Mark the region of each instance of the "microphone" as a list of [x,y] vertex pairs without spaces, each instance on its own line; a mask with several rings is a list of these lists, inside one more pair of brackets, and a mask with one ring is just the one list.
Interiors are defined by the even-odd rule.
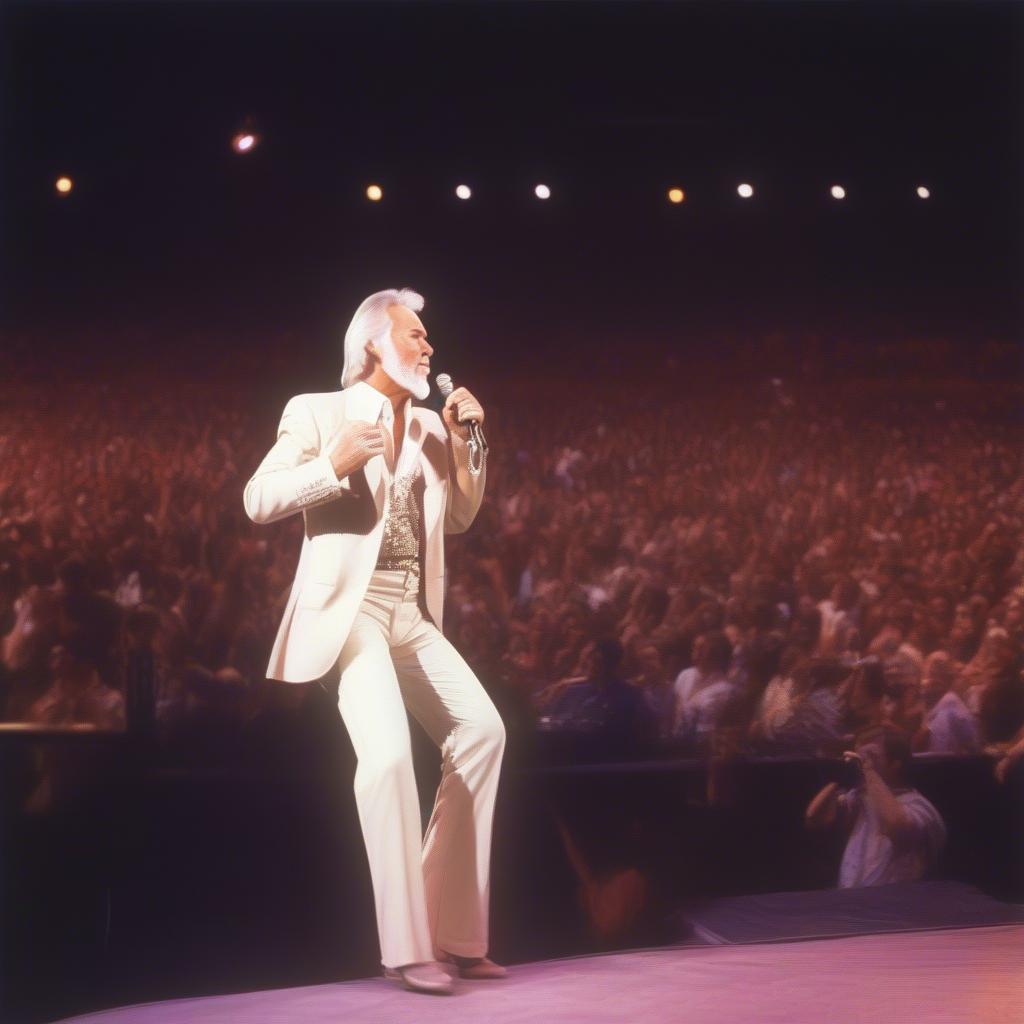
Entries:
[[[469,446],[470,450],[470,471],[475,475],[479,473],[482,466],[483,455],[488,451],[488,445],[480,425],[476,419],[458,422],[468,422],[470,430]],[[446,373],[439,373],[434,377],[441,396],[445,399],[453,392],[454,386],[451,376]]]
[[[441,396],[445,399],[454,391],[454,385],[451,376],[446,373],[439,373],[434,377]],[[467,421],[459,420],[460,423],[464,422],[468,422],[471,428],[476,426],[479,430],[479,425],[475,419],[471,419]]]

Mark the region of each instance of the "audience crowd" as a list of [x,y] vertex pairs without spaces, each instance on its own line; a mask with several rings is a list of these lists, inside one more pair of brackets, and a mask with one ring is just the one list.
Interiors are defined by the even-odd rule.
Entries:
[[[449,538],[445,630],[505,712],[549,739],[581,737],[613,756],[840,756],[864,732],[884,725],[905,734],[915,755],[994,753],[1001,778],[1024,753],[1024,478],[1013,388],[845,380],[795,372],[784,380],[733,374],[695,384],[674,358],[651,380],[569,378],[523,402],[509,381],[482,381],[476,388],[488,412],[489,463],[486,501],[470,532]],[[268,656],[289,592],[301,540],[302,516],[259,527],[244,516],[242,488],[272,443],[284,394],[272,408],[256,389],[241,388],[236,364],[212,358],[200,374],[138,366],[66,375],[8,373],[0,388],[0,715],[7,722],[148,732],[164,749],[226,757],[252,736],[270,742],[286,716],[302,716],[313,689],[264,679]]]

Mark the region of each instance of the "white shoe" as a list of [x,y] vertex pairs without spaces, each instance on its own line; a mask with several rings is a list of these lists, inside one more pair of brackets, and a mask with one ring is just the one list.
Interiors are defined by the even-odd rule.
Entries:
[[480,980],[504,978],[508,973],[506,968],[485,957],[469,958],[461,957],[442,951],[441,962],[454,965],[457,969],[460,977],[469,980]]
[[435,960],[421,963],[414,963],[394,968],[384,967],[384,977],[394,980],[400,980],[405,988],[411,991],[443,995],[452,994],[454,990],[453,982],[451,977]]

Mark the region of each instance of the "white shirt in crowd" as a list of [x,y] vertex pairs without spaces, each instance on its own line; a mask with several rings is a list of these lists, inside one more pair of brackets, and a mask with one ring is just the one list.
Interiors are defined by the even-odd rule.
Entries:
[[674,735],[701,743],[707,739],[716,727],[726,706],[736,687],[723,673],[717,672],[705,676],[694,666],[681,671],[674,684],[675,700],[675,711],[672,730]]
[[924,723],[929,732],[928,753],[957,754],[970,754],[979,752],[981,748],[981,739],[977,721],[962,699],[952,691],[948,691],[925,716]]
[[792,717],[794,702],[794,681],[791,676],[776,675],[769,683],[764,692],[760,703],[758,715],[766,739],[773,740]]
[[845,791],[839,797],[839,802],[855,815],[853,830],[846,845],[839,872],[839,888],[848,888],[881,885],[904,881],[918,881],[936,861],[946,839],[946,828],[935,806],[914,788],[893,793],[912,823],[913,837],[905,848],[897,852],[891,840],[882,833],[878,813],[864,797],[863,789]]
[[826,657],[845,653],[848,649],[851,636],[856,630],[856,621],[850,612],[838,609],[830,598],[818,603],[817,607],[821,615],[821,628],[819,636],[818,655]]

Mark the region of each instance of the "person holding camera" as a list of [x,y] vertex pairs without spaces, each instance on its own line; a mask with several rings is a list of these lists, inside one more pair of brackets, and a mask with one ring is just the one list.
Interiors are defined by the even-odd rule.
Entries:
[[903,731],[885,723],[858,736],[856,750],[843,753],[850,785],[831,781],[816,794],[805,812],[805,825],[812,829],[841,827],[850,831],[839,871],[839,888],[850,888],[919,880],[936,862],[946,839],[946,826],[934,805],[908,784],[907,773],[911,759],[910,741]]

